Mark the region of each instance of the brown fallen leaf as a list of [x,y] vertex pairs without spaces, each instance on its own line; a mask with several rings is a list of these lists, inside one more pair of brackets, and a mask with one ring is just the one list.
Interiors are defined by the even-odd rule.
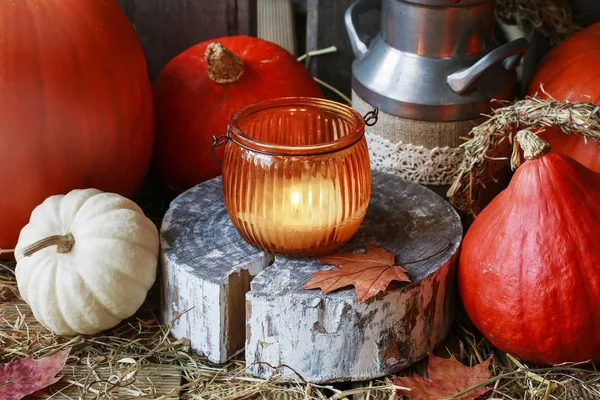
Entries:
[[[395,385],[411,389],[409,390],[397,389],[411,400],[438,400],[452,397],[470,388],[490,379],[491,374],[489,368],[491,357],[482,363],[472,367],[468,367],[459,362],[453,355],[448,359],[437,357],[430,354],[428,368],[428,380],[418,375],[411,377],[393,378]],[[490,390],[490,388],[480,387],[458,397],[459,399],[468,400],[474,399]]]
[[28,395],[32,394],[49,386],[61,379],[55,377],[63,368],[69,355],[70,349],[66,349],[51,356],[36,360],[33,359],[31,355],[13,362],[7,363],[0,366],[0,399],[5,400],[19,400]]
[[323,271],[314,272],[311,280],[304,285],[302,289],[322,289],[323,293],[328,293],[349,286],[355,286],[359,302],[363,302],[375,296],[380,292],[386,290],[391,281],[401,281],[410,282],[410,278],[406,274],[406,270],[399,265],[395,264],[395,256],[383,249],[367,244],[367,254],[344,253],[334,254],[316,258],[323,264],[339,265],[338,267]]

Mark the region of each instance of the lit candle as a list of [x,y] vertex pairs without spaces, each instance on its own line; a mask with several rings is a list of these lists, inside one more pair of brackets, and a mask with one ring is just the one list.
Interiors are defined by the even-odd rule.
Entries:
[[318,180],[316,181],[298,183],[290,182],[283,189],[280,193],[273,193],[273,198],[272,219],[274,223],[281,224],[281,227],[287,230],[300,230],[326,228],[336,224],[340,220],[341,214],[337,212],[342,210],[340,190],[335,188],[332,180]]
[[319,241],[324,240],[339,230],[355,229],[356,222],[360,223],[360,219],[350,218],[347,225],[343,220],[343,203],[341,187],[335,185],[333,180],[315,179],[315,180],[300,182],[286,181],[282,187],[257,193],[251,201],[256,204],[262,204],[264,207],[250,207],[250,210],[256,210],[256,213],[248,212],[237,214],[242,223],[250,225],[256,230],[261,232],[267,241],[277,243],[293,251],[299,251],[319,246]]

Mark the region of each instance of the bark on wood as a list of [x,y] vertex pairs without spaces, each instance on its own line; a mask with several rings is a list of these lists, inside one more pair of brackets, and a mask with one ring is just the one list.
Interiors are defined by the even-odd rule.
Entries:
[[[255,375],[265,378],[277,373],[290,380],[297,379],[296,372],[312,383],[370,379],[393,373],[417,361],[426,355],[445,337],[452,322],[455,301],[454,284],[454,271],[457,251],[462,237],[460,218],[447,202],[426,188],[385,173],[373,172],[373,189],[368,213],[359,231],[343,251],[358,251],[368,242],[396,254],[399,262],[415,261],[433,254],[452,242],[450,250],[426,261],[406,265],[412,284],[392,284],[389,291],[359,305],[354,289],[350,289],[323,295],[317,290],[306,291],[300,288],[312,277],[311,272],[331,268],[312,260],[276,258],[275,263],[256,277],[251,284],[251,291],[247,294],[246,359],[249,371]],[[276,371],[267,365],[278,366],[283,364],[295,369],[283,367]]]
[[[264,362],[276,366],[282,363],[290,365],[310,381],[320,382],[370,378],[393,372],[421,358],[445,337],[452,319],[455,254],[462,236],[462,227],[458,216],[447,202],[423,187],[392,175],[374,171],[371,201],[365,221],[345,250],[354,251],[368,243],[385,248],[397,254],[399,261],[414,261],[433,254],[451,242],[451,249],[425,262],[406,265],[414,285],[392,284],[392,291],[360,305],[353,290],[346,290],[324,296],[318,291],[300,290],[311,276],[310,272],[325,268],[313,260],[276,257],[274,264],[264,271],[263,253],[243,241],[229,220],[222,198],[221,177],[192,188],[174,201],[164,219],[161,234],[163,273],[163,318],[166,322],[176,317],[172,331],[175,336],[189,338],[191,347],[207,355],[212,362],[223,362],[245,348],[249,370],[256,375],[266,377],[274,373]],[[280,371],[286,378],[294,378],[294,372],[284,369]]]
[[161,231],[161,245],[163,306],[162,315],[165,323],[175,319],[171,333],[178,338],[189,337],[191,348],[204,354],[213,362],[222,363],[243,349],[245,340],[245,313],[244,296],[250,287],[250,278],[263,269],[263,253],[244,242],[231,223],[223,201],[221,181],[219,177],[192,188],[173,201],[163,220]]

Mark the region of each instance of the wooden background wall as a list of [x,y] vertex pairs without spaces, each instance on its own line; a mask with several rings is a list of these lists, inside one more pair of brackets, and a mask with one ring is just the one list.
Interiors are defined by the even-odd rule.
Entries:
[[[175,56],[187,48],[197,43],[208,39],[229,35],[257,35],[257,0],[117,0],[124,10],[135,27],[146,55],[151,80],[155,79],[164,66]],[[354,58],[344,23],[344,11],[354,0],[305,0],[306,18],[306,29],[295,29],[307,37],[299,39],[298,43],[306,42],[306,48],[296,48],[296,56],[309,51],[334,45],[338,48],[338,52],[307,60],[307,67],[313,75],[320,78],[349,95],[351,82],[351,65]],[[375,33],[379,30],[379,13],[366,15],[361,22]],[[286,0],[270,0],[282,2]]]
[[135,26],[146,56],[151,80],[154,80],[165,65],[175,56],[192,45],[211,38],[237,34],[256,35],[256,0],[118,0],[131,21]]
[[[336,45],[338,52],[306,60],[306,66],[312,74],[349,95],[351,83],[351,66],[354,58],[344,23],[344,12],[356,0],[117,0],[135,26],[145,52],[151,79],[154,80],[165,64],[182,51],[194,44],[212,38],[239,34],[257,36],[257,5],[264,7],[269,6],[273,9],[285,3],[285,7],[291,7],[293,3],[297,9],[305,10],[306,15],[299,19],[295,17],[296,52],[297,56],[309,51]],[[573,0],[574,15],[577,21],[585,25],[600,19],[600,5],[589,0]],[[367,35],[374,35],[380,30],[379,12],[373,11],[361,17],[360,25]],[[533,43],[524,63],[530,71],[551,46],[543,43],[540,51],[540,44]],[[294,47],[283,43],[278,43],[287,48]],[[505,37],[500,37],[501,42],[505,42]]]
[[[308,68],[312,74],[350,96],[351,86],[351,67],[354,57],[344,22],[344,14],[346,10],[355,0],[308,0],[307,15],[306,40],[307,51],[334,46],[339,50],[335,53],[314,58],[309,61]],[[375,35],[379,30],[379,12],[374,11],[366,14],[359,21],[369,35]]]

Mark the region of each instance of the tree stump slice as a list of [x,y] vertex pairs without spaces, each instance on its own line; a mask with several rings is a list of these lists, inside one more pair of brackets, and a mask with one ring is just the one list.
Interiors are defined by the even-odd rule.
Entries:
[[160,231],[162,278],[162,318],[164,323],[174,320],[171,332],[176,338],[189,338],[191,348],[207,356],[210,361],[221,364],[244,349],[245,339],[245,293],[249,290],[251,278],[264,268],[263,253],[246,243],[240,236],[230,221],[223,201],[221,176],[191,188],[173,201],[164,217]]
[[392,283],[387,291],[363,303],[359,303],[354,288],[347,289],[324,295],[318,290],[303,290],[302,286],[312,277],[312,272],[333,268],[312,259],[296,259],[276,257],[274,264],[257,275],[251,283],[251,291],[246,294],[246,361],[248,370],[255,376],[266,378],[276,373],[285,379],[296,380],[298,374],[308,381],[317,384],[342,381],[357,381],[371,379],[394,373],[426,356],[446,336],[453,321],[455,302],[455,266],[463,232],[460,218],[450,204],[429,189],[390,174],[373,171],[372,194],[368,212],[358,232],[340,252],[360,252],[367,243],[377,246],[397,255],[397,262],[415,261],[433,255],[451,243],[447,250],[429,260],[405,265],[412,283]]
[[[448,203],[428,189],[390,174],[374,171],[372,194],[368,212],[360,229],[342,251],[360,251],[364,244],[370,243],[397,254],[398,261],[412,261],[429,256],[451,243],[449,250],[427,261],[405,266],[413,283],[409,285],[393,283],[388,291],[365,303],[358,304],[354,290],[345,290],[326,295],[317,290],[301,290],[302,286],[311,278],[311,272],[327,268],[310,259],[293,259],[278,256],[270,267],[264,269],[272,260],[243,240],[230,221],[223,200],[221,178],[216,178],[190,189],[172,202],[161,225],[162,303],[162,318],[165,323],[173,321],[171,332],[176,338],[189,338],[191,348],[206,355],[213,362],[221,364],[245,349],[249,372],[265,378],[275,372],[268,365],[289,364],[306,379],[315,383],[367,379],[394,372],[426,355],[446,334],[452,321],[454,300],[454,267],[462,233],[459,217]],[[295,373],[283,367],[279,372],[286,378],[295,379]]]

